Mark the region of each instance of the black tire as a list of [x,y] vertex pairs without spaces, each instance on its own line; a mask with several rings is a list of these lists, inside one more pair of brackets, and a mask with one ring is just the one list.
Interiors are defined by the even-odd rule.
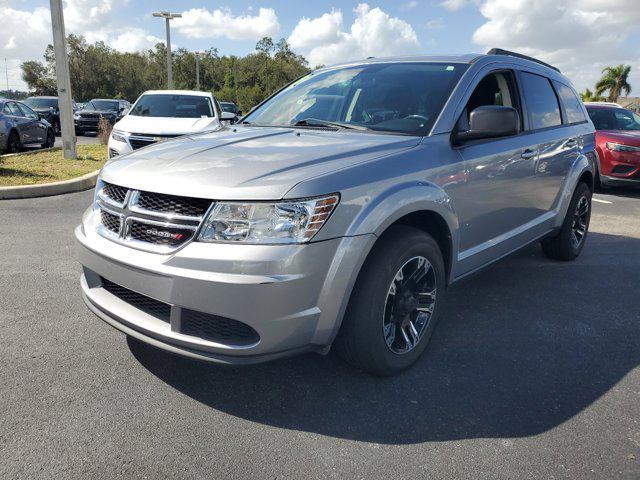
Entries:
[[41,144],[42,149],[43,148],[52,148],[55,144],[55,137],[54,130],[52,129],[48,129],[45,143]]
[[[579,256],[586,242],[590,220],[591,212],[591,203],[592,193],[588,185],[581,181],[577,186],[573,195],[560,231],[554,237],[546,238],[541,242],[543,250],[547,257],[554,260],[567,261],[573,260]],[[582,215],[585,204],[587,208],[586,215]],[[578,235],[579,230],[584,230],[582,236]]]
[[10,134],[7,140],[6,148],[5,149],[6,153],[17,153],[22,150],[22,146],[19,134],[14,130]]
[[[419,229],[407,226],[398,225],[390,228],[377,242],[361,270],[350,299],[340,331],[334,343],[337,353],[349,363],[356,367],[378,376],[387,376],[399,373],[413,364],[425,350],[438,320],[438,311],[445,289],[445,268],[441,251],[433,238]],[[410,351],[395,353],[387,343],[386,334],[384,328],[386,307],[390,299],[390,286],[398,279],[397,274],[401,268],[419,256],[429,261],[432,269],[428,275],[435,285],[435,293],[432,313],[423,325],[415,345]],[[405,318],[418,313],[414,311]]]
[[56,136],[60,136],[61,134],[61,130],[60,123],[58,120],[54,120],[52,124],[53,129],[55,137]]

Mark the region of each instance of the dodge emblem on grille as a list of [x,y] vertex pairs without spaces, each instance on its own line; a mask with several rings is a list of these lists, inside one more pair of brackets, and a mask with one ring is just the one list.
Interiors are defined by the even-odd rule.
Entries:
[[183,238],[185,234],[179,233],[174,233],[166,231],[159,230],[155,228],[150,228],[145,230],[145,233],[149,235],[165,238],[173,240],[179,240]]

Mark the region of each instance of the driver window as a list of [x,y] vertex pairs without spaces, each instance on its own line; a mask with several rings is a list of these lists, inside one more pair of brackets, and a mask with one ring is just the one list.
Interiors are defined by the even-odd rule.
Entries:
[[469,121],[470,113],[477,107],[489,105],[506,106],[518,109],[514,92],[516,91],[511,73],[507,72],[496,72],[488,75],[482,79],[473,92],[462,114],[458,123],[458,131],[469,131]]

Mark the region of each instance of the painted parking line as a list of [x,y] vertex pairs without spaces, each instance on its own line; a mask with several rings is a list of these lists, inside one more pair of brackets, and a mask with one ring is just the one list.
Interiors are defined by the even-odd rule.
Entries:
[[592,198],[592,201],[600,203],[608,204],[612,204],[614,202],[604,200],[597,198],[593,197],[595,198]]

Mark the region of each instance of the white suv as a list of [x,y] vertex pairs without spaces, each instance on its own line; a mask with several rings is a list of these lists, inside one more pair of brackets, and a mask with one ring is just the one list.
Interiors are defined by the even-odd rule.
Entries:
[[145,92],[139,97],[126,116],[115,124],[108,143],[109,158],[129,153],[140,148],[175,137],[188,134],[219,129],[222,121],[234,119],[234,114],[223,112],[214,96],[210,93],[205,92],[182,90],[154,90]]

